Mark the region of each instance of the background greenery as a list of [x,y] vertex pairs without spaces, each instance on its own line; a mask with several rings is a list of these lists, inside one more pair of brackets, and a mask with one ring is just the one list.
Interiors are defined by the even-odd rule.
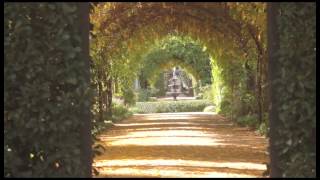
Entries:
[[179,101],[168,101],[148,102],[137,102],[135,106],[130,109],[133,113],[154,113],[175,112],[202,112],[206,106],[213,105],[211,101],[205,100],[183,100]]

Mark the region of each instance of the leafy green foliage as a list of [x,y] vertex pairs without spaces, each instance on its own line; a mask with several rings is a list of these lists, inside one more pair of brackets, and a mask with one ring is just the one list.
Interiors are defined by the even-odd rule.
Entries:
[[156,79],[154,83],[151,87],[157,90],[157,92],[153,95],[156,97],[160,97],[165,96],[166,90],[164,79],[164,74],[163,72],[159,74]]
[[268,137],[269,137],[269,128],[270,130],[268,121],[263,121],[258,128],[257,131],[259,134],[264,135]]
[[279,138],[276,141],[278,156],[281,162],[280,167],[284,177],[316,177],[316,138],[315,134],[316,122],[316,3],[281,3],[280,8],[280,15],[278,20],[280,36],[280,48],[278,52],[279,61],[277,65],[280,69],[278,72],[276,80],[273,83],[277,90],[277,95],[280,106],[278,110],[279,127],[276,127]]
[[112,107],[112,121],[115,122],[126,118],[132,115],[132,113],[124,106],[120,104],[116,104],[114,103]]
[[[256,101],[256,96],[255,91],[250,88],[250,81],[248,81],[248,75],[246,69],[243,68],[243,61],[231,61],[228,65],[221,63],[220,64],[216,63],[212,63],[212,66],[216,71],[213,77],[216,80],[213,80],[212,90],[214,90],[215,96],[215,102],[221,102],[221,104],[218,103],[217,106],[218,112],[232,119],[240,118],[247,115],[254,114],[258,114],[257,110]],[[223,66],[222,70],[217,70],[218,66]],[[253,120],[257,123],[258,119]]]
[[[209,94],[215,94],[211,98],[217,105],[217,110],[220,111],[220,103],[223,98],[237,97],[241,96],[234,89],[240,89],[241,94],[245,94],[244,85],[251,86],[251,90],[246,90],[253,96],[262,96],[267,99],[265,91],[254,94],[255,88],[259,89],[266,80],[266,68],[262,68],[265,63],[265,54],[266,50],[265,43],[265,3],[246,3],[242,4],[234,3],[199,3],[195,6],[187,3],[178,4],[174,3],[101,3],[94,7],[91,19],[94,25],[93,33],[97,38],[98,43],[93,47],[93,52],[98,51],[102,53],[95,59],[100,59],[106,64],[111,64],[109,71],[122,71],[121,76],[128,78],[123,83],[132,82],[137,72],[141,70],[151,82],[154,82],[161,70],[177,64],[188,70],[200,82],[196,84],[195,90],[208,82],[213,84]],[[257,73],[258,81],[256,87],[250,83],[243,83],[248,79],[255,79]],[[259,104],[268,103],[262,98],[254,98]],[[245,63],[249,68],[246,73],[241,72]],[[238,110],[242,105],[233,106],[230,110]],[[216,62],[210,64],[210,56],[215,57]],[[258,70],[256,74],[252,71],[255,66]],[[126,72],[121,69],[131,70]],[[236,84],[241,80],[242,84]],[[256,109],[248,111],[259,111]]]
[[[112,106],[112,117],[104,116],[107,118],[103,120],[105,121],[93,121],[93,128],[92,133],[95,141],[99,143],[99,139],[97,137],[101,132],[105,130],[109,127],[112,127],[113,122],[116,122],[124,119],[127,118],[132,115],[132,113],[128,108],[123,105],[115,103],[113,103]],[[98,118],[94,118],[92,119],[96,119]],[[100,154],[96,154],[94,155],[98,155]]]
[[199,87],[198,93],[198,97],[202,99],[205,99],[213,101],[214,95],[212,89],[211,90],[212,86],[211,85],[207,85],[205,86]]
[[148,101],[151,95],[151,90],[149,89],[139,89],[136,94],[137,96],[137,101],[139,102],[143,102]]
[[4,121],[4,177],[84,177],[84,171],[80,146],[81,141],[80,130],[83,125],[82,117],[84,105],[90,103],[89,91],[84,71],[85,67],[81,52],[81,43],[77,13],[77,5],[73,3],[4,3],[4,14]]
[[203,84],[207,84],[211,83],[211,76],[210,59],[209,55],[199,43],[195,41],[190,38],[184,37],[184,38],[177,36],[171,35],[156,43],[154,47],[148,52],[143,56],[143,66],[142,70],[145,77],[153,78],[151,76],[158,76],[162,69],[175,66],[180,65],[189,71],[193,76],[202,81]]
[[135,113],[155,113],[174,112],[202,112],[203,110],[206,106],[213,105],[211,101],[205,100],[184,100],[182,101],[168,101],[148,102],[137,102],[135,107],[130,110],[134,112]]
[[132,88],[126,88],[128,89],[124,89],[122,90],[123,94],[124,104],[126,105],[130,105],[128,106],[134,105],[136,101],[136,97],[134,91],[133,92]]
[[244,126],[248,126],[252,128],[256,128],[257,124],[257,116],[255,115],[244,115],[246,116],[242,116],[237,119],[237,123],[240,125]]
[[203,112],[216,112],[216,110],[215,106],[208,106],[204,108]]

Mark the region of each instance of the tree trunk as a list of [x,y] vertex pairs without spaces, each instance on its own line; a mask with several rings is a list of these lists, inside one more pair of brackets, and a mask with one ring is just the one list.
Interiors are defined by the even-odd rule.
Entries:
[[255,43],[258,56],[257,67],[256,65],[257,73],[257,82],[256,91],[258,111],[258,117],[259,125],[261,124],[262,120],[262,112],[263,114],[262,107],[262,100],[263,102],[262,93],[262,65],[264,57],[264,51],[262,46],[262,42],[260,41],[258,31],[254,26],[250,25],[247,26],[249,32]]
[[118,88],[119,89],[118,83],[118,79],[119,78],[115,77],[114,82],[114,86],[115,88],[114,93],[118,93],[119,92]]
[[231,96],[232,94],[230,107],[231,109],[231,120],[233,120],[233,116],[234,104],[234,80],[232,75],[232,79],[231,84],[232,82],[231,89]]
[[106,94],[107,92],[106,96],[107,98],[106,107],[106,113],[108,117],[112,117],[112,77],[109,77],[107,81],[107,87]]
[[258,114],[258,121],[260,126],[262,122],[262,92],[261,75],[261,71],[262,57],[261,59],[262,55],[260,54],[258,55],[257,70],[257,98]]
[[101,72],[99,69],[98,74],[98,94],[99,110],[99,120],[101,123],[104,119],[103,114],[104,114],[103,103],[103,88],[102,81],[103,81]]
[[[112,92],[112,84],[110,82],[109,74],[104,72],[103,75],[103,81],[104,85],[103,96],[104,110],[102,111],[106,114],[106,118],[110,118],[111,116],[111,108],[110,101],[112,101],[110,97],[110,91]],[[107,69],[109,69],[108,67]],[[112,97],[112,93],[111,94]]]

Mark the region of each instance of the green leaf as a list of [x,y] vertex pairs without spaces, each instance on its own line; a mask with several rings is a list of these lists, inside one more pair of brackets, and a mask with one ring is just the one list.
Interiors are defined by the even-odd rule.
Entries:
[[62,3],[62,8],[64,12],[71,13],[75,12],[76,10],[76,6],[75,5],[63,4]]
[[77,47],[73,50],[76,52],[81,52],[81,47]]
[[70,39],[70,35],[66,33],[62,35],[62,39],[65,40],[66,40]]

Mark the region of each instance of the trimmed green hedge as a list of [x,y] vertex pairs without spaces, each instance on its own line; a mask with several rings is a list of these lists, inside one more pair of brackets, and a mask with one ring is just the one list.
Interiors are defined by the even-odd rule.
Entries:
[[180,101],[170,101],[150,102],[137,102],[135,107],[131,108],[131,111],[135,113],[154,113],[175,112],[202,112],[206,106],[214,105],[210,101],[206,100],[182,100]]
[[280,48],[278,52],[279,58],[277,65],[279,69],[274,85],[277,89],[276,95],[279,105],[277,122],[278,126],[276,127],[277,137],[275,144],[280,162],[279,166],[282,172],[283,177],[316,177],[316,3],[280,3],[280,14],[278,19],[280,38]]
[[88,83],[85,76],[85,66],[81,48],[81,41],[78,15],[77,14],[78,6],[73,3],[4,3],[4,10],[4,177],[85,177],[85,167],[82,160],[81,139],[80,131],[82,127],[84,110],[82,106],[90,104],[87,92]]

